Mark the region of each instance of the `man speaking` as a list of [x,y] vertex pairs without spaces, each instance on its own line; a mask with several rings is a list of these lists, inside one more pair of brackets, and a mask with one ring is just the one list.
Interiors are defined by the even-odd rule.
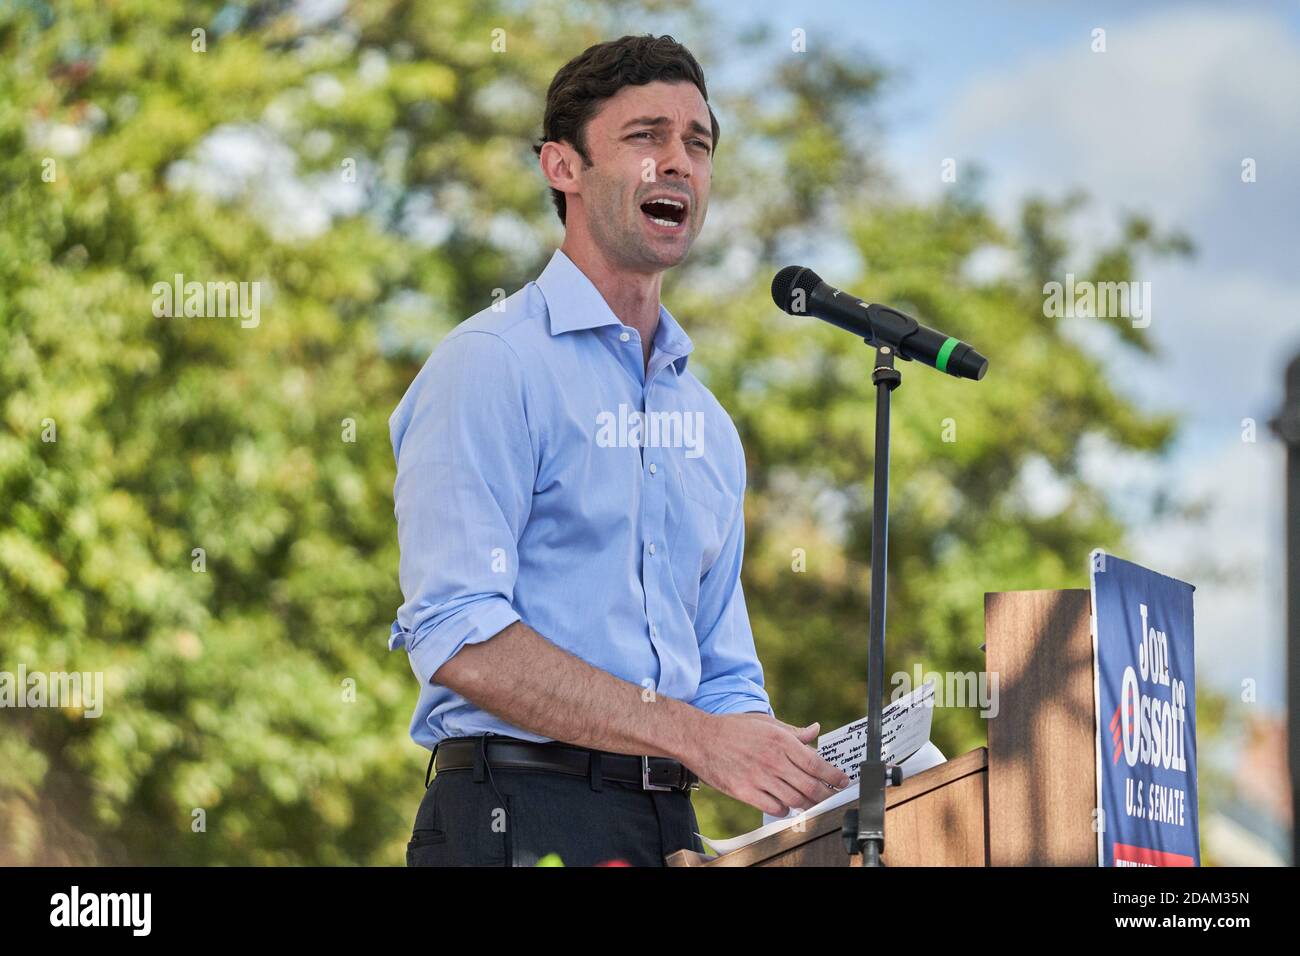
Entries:
[[728,414],[687,367],[692,341],[660,301],[662,273],[683,261],[705,221],[718,128],[698,61],[670,37],[627,37],[591,47],[559,70],[548,90],[539,160],[565,231],[565,240],[536,281],[456,327],[430,356],[390,419],[403,596],[389,644],[406,649],[421,688],[410,733],[433,752],[434,777],[419,806],[408,851],[409,865],[531,865],[550,852],[570,866],[620,860],[633,865],[662,865],[667,853],[700,848],[689,792],[701,781],[773,815],[810,806],[850,781],[813,751],[818,725],[798,729],[775,719],[764,686],[741,586],[745,462],[739,436]]

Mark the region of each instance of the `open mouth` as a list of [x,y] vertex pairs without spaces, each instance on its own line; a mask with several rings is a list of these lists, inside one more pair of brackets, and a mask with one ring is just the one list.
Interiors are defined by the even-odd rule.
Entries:
[[685,203],[677,200],[664,197],[650,200],[642,204],[640,208],[645,216],[657,225],[671,229],[680,228],[685,219],[687,211]]

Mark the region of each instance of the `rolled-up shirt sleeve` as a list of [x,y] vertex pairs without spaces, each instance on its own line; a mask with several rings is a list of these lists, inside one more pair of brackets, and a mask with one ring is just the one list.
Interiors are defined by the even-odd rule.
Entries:
[[700,683],[691,703],[698,708],[714,714],[752,712],[774,714],[765,688],[762,668],[757,655],[741,582],[744,541],[743,497],[746,478],[742,452],[740,452],[741,490],[723,547],[713,564],[701,579],[695,627],[700,649],[701,669]]
[[390,419],[390,435],[396,462],[394,501],[400,551],[399,576],[404,599],[391,629],[389,649],[405,648],[421,684],[429,683],[439,668],[465,645],[485,641],[520,618],[512,603],[518,567],[517,543],[529,516],[536,473],[535,448],[528,423],[526,394],[521,364],[508,343],[490,332],[467,331],[453,334],[430,357]]

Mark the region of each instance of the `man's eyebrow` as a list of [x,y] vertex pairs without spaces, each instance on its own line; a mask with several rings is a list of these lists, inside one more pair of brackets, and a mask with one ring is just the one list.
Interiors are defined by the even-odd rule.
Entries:
[[696,120],[692,120],[689,125],[691,130],[706,136],[712,141],[712,131],[704,126]]
[[[665,116],[652,117],[646,116],[632,119],[623,125],[622,129],[626,130],[634,126],[647,126],[660,127],[668,124],[670,120]],[[693,131],[706,136],[712,141],[712,134],[710,129],[704,126],[696,120],[692,120],[689,124],[689,128]]]

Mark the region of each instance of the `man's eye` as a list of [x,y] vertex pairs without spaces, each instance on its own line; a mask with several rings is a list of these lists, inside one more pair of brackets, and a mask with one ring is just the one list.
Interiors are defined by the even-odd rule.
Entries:
[[632,137],[645,136],[653,136],[649,131],[641,131],[636,133],[632,134]]

